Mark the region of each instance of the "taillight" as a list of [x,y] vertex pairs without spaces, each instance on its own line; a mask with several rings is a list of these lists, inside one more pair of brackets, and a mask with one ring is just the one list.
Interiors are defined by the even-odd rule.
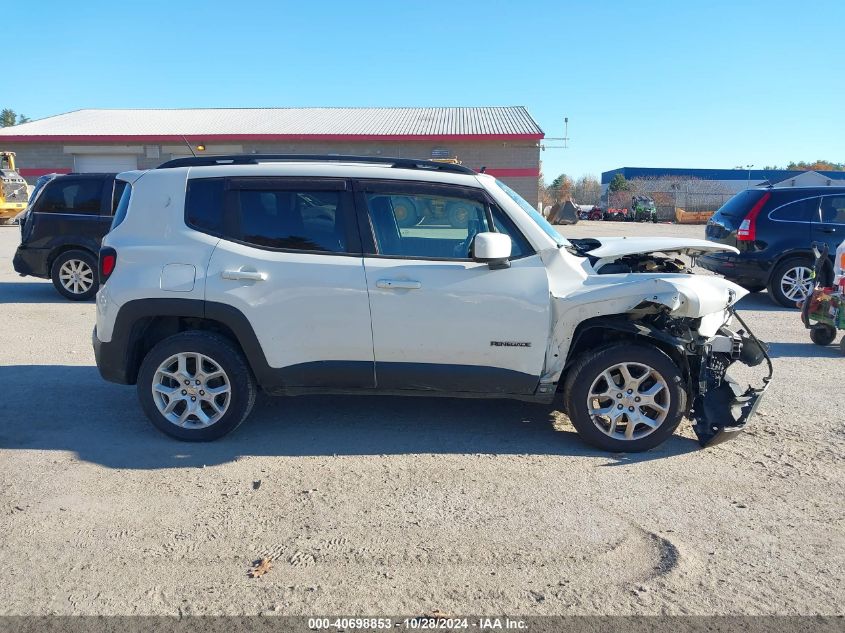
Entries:
[[754,205],[744,219],[737,230],[737,239],[740,241],[754,241],[756,238],[756,223],[757,217],[768,200],[771,196],[771,192],[766,192]]
[[99,276],[100,284],[104,284],[113,272],[115,268],[117,253],[113,248],[105,247],[100,249],[99,258]]

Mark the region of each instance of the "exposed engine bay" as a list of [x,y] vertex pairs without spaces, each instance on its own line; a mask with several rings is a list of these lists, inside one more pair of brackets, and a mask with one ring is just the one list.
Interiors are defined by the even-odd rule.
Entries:
[[681,259],[661,256],[653,254],[640,254],[624,256],[613,262],[601,264],[595,258],[591,258],[591,263],[596,269],[598,274],[637,273],[669,273],[692,274],[692,269]]
[[601,274],[649,273],[692,274],[692,264],[679,256],[684,254],[691,260],[698,255],[715,250],[725,250],[724,245],[718,245],[702,240],[688,239],[650,238],[650,248],[643,248],[642,238],[623,238],[587,238],[571,240],[567,250],[574,255],[587,258],[596,273]]
[[[647,326],[672,337],[688,378],[688,391],[690,406],[687,416],[694,421],[693,428],[702,447],[718,444],[734,437],[744,426],[756,409],[773,375],[773,367],[765,345],[755,337],[732,306],[729,310],[731,320],[736,319],[743,328],[734,331],[726,325],[720,328],[715,336],[706,338],[697,333],[701,319],[674,318],[664,312],[647,316],[640,320]],[[727,374],[729,367],[737,361],[754,368],[766,361],[769,375],[762,379],[762,386],[743,388]]]

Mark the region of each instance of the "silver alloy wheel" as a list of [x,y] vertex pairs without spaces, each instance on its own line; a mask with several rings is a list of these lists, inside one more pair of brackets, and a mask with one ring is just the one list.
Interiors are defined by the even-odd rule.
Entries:
[[231,401],[231,383],[226,373],[215,360],[200,353],[185,352],[173,355],[160,364],[153,377],[152,388],[153,400],[160,414],[170,422],[180,427],[195,429],[208,427],[219,421],[225,413]]
[[813,282],[813,272],[811,268],[804,266],[796,266],[789,269],[782,277],[780,281],[780,288],[783,294],[791,301],[799,301],[804,299],[812,292]]
[[63,263],[59,271],[59,278],[62,285],[69,293],[76,294],[83,294],[89,291],[94,283],[94,271],[85,261],[76,259],[70,259]]
[[605,434],[615,439],[631,441],[642,438],[652,433],[665,421],[670,407],[671,395],[667,382],[659,372],[648,365],[632,362],[626,362],[613,365],[602,372],[593,382],[588,392],[587,401],[588,412],[595,426]]

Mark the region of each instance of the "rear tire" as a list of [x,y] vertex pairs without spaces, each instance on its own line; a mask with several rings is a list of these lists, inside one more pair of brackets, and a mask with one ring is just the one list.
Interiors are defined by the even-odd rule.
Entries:
[[810,337],[813,343],[820,346],[828,346],[835,340],[837,331],[835,327],[827,324],[817,324],[810,329]]
[[60,254],[54,261],[51,268],[51,277],[53,285],[60,294],[69,300],[78,301],[84,301],[93,298],[99,288],[97,268],[97,258],[87,251],[81,250],[71,250]]
[[773,271],[767,287],[770,297],[776,304],[789,308],[797,308],[797,303],[807,296],[801,292],[800,286],[812,293],[812,285],[811,276],[814,267],[811,262],[804,258],[790,258],[777,265]]
[[167,338],[157,344],[145,357],[140,369],[137,382],[137,392],[142,408],[154,426],[167,435],[183,441],[209,441],[217,439],[237,428],[250,413],[255,401],[257,389],[254,377],[239,349],[226,337],[206,331],[188,331]]
[[686,409],[686,394],[681,371],[668,355],[658,348],[634,343],[618,343],[586,354],[580,357],[569,371],[564,386],[564,401],[567,414],[583,440],[600,449],[615,452],[636,452],[648,450],[661,444],[676,430]]

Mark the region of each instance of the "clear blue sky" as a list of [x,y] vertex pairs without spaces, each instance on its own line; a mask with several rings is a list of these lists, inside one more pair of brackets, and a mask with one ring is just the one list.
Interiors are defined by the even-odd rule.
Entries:
[[[11,23],[24,29],[9,43],[14,52],[6,70],[0,105],[37,118],[80,108],[317,106],[526,105],[548,136],[562,136],[564,115],[570,117],[570,149],[548,149],[541,154],[547,181],[562,172],[578,177],[622,166],[720,167],[782,165],[791,160],[845,160],[845,1],[783,2],[690,1],[522,2],[437,1],[331,2],[149,0],[141,3],[41,1],[13,2]],[[12,75],[18,67],[29,79]]]

